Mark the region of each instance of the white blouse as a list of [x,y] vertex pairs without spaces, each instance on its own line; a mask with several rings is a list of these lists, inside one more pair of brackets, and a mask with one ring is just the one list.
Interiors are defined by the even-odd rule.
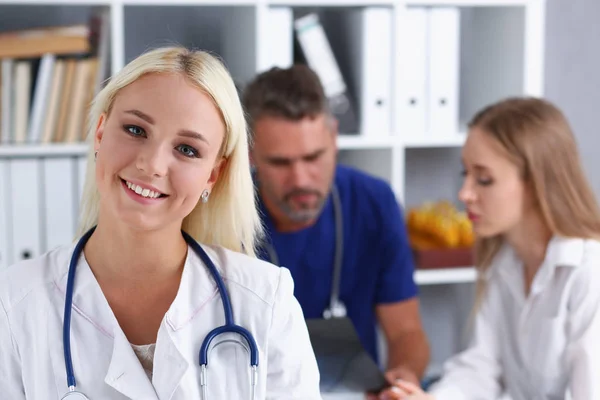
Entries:
[[529,296],[525,295],[522,264],[512,249],[506,245],[500,252],[485,277],[488,289],[482,305],[475,318],[472,342],[466,350],[450,359],[446,364],[443,378],[430,391],[437,400],[497,400],[503,393],[513,400],[591,400],[600,398],[600,243],[596,241],[554,237],[549,244],[544,262],[533,280]]

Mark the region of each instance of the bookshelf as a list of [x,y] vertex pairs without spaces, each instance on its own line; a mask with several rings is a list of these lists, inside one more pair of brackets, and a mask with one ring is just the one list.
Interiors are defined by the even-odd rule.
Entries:
[[[390,49],[384,70],[390,70],[385,101],[389,108],[389,129],[362,127],[339,134],[339,161],[359,167],[388,181],[405,207],[415,206],[427,200],[448,199],[457,203],[457,193],[461,183],[460,149],[466,137],[466,122],[476,110],[488,103],[509,95],[543,95],[545,0],[149,0],[0,0],[0,32],[55,25],[86,24],[91,16],[101,14],[106,17],[106,49],[102,57],[108,76],[147,48],[173,43],[207,49],[221,55],[240,88],[257,73],[272,66],[281,42],[273,39],[271,12],[280,11],[295,18],[309,12],[315,12],[322,22],[354,102],[359,120],[365,117],[364,98],[371,88],[369,79],[380,71],[364,60],[367,49],[358,52],[361,29],[354,29],[361,10],[375,6],[392,14],[389,36]],[[3,143],[0,132],[0,223],[12,213],[8,208],[24,196],[37,198],[48,211],[39,214],[40,221],[31,220],[37,213],[15,213],[30,220],[3,224],[8,228],[0,234],[0,267],[26,253],[35,255],[62,240],[69,240],[74,230],[88,147],[86,143]],[[416,271],[415,278],[421,288],[423,319],[433,345],[431,371],[437,371],[442,360],[461,348],[459,327],[471,306],[470,292],[475,276],[474,267]],[[41,181],[39,190],[11,195],[13,200],[2,199],[12,181],[19,180],[22,172],[28,179]],[[413,11],[426,13],[426,28],[417,24]],[[64,181],[49,181],[49,175],[63,167]],[[52,215],[50,200],[61,201],[60,215]],[[28,242],[31,229],[40,230],[34,244]],[[55,227],[52,239],[45,232],[49,223]],[[448,10],[444,35],[440,22]],[[18,230],[18,224],[32,228],[27,232]],[[283,38],[292,38],[293,30],[291,26]],[[415,116],[420,106],[425,111]],[[439,16],[431,17],[439,9]]]

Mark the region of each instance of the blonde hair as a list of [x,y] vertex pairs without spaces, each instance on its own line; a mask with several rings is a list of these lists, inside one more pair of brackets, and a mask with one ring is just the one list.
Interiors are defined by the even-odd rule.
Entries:
[[[523,181],[530,187],[534,203],[540,214],[545,225],[552,234],[564,237],[591,238],[600,238],[600,213],[595,196],[584,173],[575,139],[568,122],[562,112],[554,104],[542,99],[541,98],[509,98],[489,106],[478,112],[469,124],[469,128],[476,127],[494,139],[508,158],[519,168]],[[484,273],[488,270],[495,257],[504,244],[504,238],[499,235],[495,237],[476,239],[474,256],[479,275],[477,283],[477,305],[481,302],[485,289]]]
[[[120,90],[147,74],[156,73],[176,73],[184,75],[191,82],[210,97],[221,114],[226,131],[222,146],[217,161],[222,157],[226,159],[210,195],[210,200],[206,203],[199,202],[193,210],[183,221],[182,229],[199,242],[223,247],[250,255],[255,256],[257,243],[262,233],[260,218],[256,205],[256,194],[252,180],[248,152],[248,140],[246,118],[236,88],[230,75],[220,60],[207,52],[177,47],[165,47],[148,51],[132,61],[116,74],[97,95],[91,105],[87,121],[87,140],[93,144],[97,124],[102,113],[110,114],[114,101]],[[76,235],[80,236],[98,223],[100,197],[95,180],[94,149],[92,144],[88,155],[86,180],[81,202],[80,225]]]

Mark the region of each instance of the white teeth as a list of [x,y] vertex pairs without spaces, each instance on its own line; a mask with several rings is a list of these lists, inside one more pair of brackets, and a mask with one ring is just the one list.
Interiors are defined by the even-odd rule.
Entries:
[[158,192],[155,192],[146,188],[143,188],[137,185],[130,183],[132,182],[125,181],[128,188],[133,191],[139,195],[143,197],[150,198],[157,198],[162,194]]

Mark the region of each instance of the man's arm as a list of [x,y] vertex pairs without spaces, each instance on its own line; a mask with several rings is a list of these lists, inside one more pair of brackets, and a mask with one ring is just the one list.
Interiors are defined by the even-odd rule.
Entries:
[[375,251],[379,256],[380,265],[378,289],[374,304],[379,324],[386,338],[388,359],[387,377],[390,383],[397,379],[404,379],[419,385],[429,361],[429,345],[421,321],[418,297],[418,287],[414,279],[415,267],[411,247],[402,209],[398,203],[393,192],[389,189],[387,196],[380,196],[380,225],[378,247]]
[[403,301],[386,304],[380,304],[375,307],[380,326],[386,338],[388,354],[388,364],[386,376],[391,383],[400,378],[419,385],[429,362],[430,352],[428,341],[422,325],[419,310],[419,303],[417,297]]

